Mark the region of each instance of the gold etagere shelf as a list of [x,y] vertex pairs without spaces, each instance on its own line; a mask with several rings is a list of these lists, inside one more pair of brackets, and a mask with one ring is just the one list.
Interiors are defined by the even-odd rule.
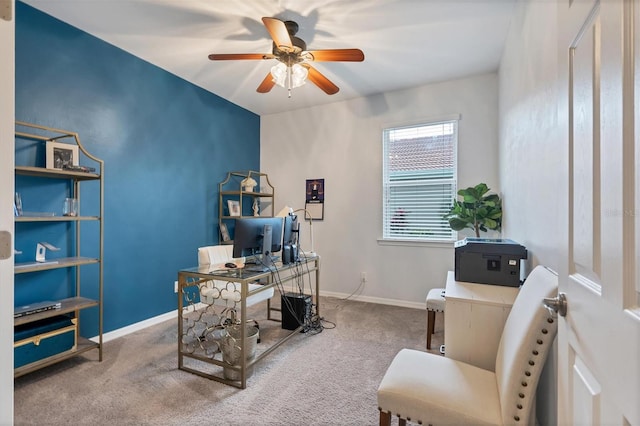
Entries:
[[[231,221],[238,218],[255,216],[274,217],[274,207],[275,187],[270,183],[268,174],[249,170],[251,171],[228,172],[226,177],[219,185],[219,225],[221,232],[221,244],[232,244],[232,240],[225,240],[223,231],[226,227],[226,221]],[[236,203],[237,209],[235,212],[230,210],[229,202]]]
[[[75,257],[56,258],[43,262],[32,261],[16,263],[14,267],[14,274],[34,273],[47,270],[62,268],[75,268],[75,288],[69,297],[54,301],[61,303],[59,308],[14,318],[14,327],[66,314],[73,314],[73,321],[76,326],[75,333],[75,344],[72,349],[46,357],[14,369],[14,377],[18,377],[94,349],[98,349],[98,359],[102,362],[103,350],[103,266],[104,224],[103,220],[104,210],[104,161],[89,153],[81,143],[78,133],[16,120],[15,140],[34,141],[45,144],[53,141],[77,145],[78,149],[96,166],[95,171],[89,172],[48,168],[44,167],[19,165],[15,166],[15,174],[19,175],[51,179],[65,180],[71,183],[71,197],[80,201],[80,183],[86,181],[99,181],[99,216],[53,216],[41,214],[19,216],[15,217],[15,223],[35,222],[50,223],[69,222],[75,231]],[[98,222],[99,226],[98,246],[98,258],[80,256],[81,223]],[[97,299],[81,297],[81,281],[80,266],[98,264]],[[80,310],[97,307],[98,323],[97,336],[92,336],[91,340],[80,335]]]

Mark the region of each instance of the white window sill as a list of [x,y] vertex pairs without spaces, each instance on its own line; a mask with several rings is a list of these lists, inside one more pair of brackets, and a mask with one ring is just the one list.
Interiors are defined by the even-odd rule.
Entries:
[[425,247],[445,249],[450,249],[454,247],[455,241],[419,241],[415,240],[393,239],[386,239],[378,238],[377,241],[379,245],[388,246],[404,246]]

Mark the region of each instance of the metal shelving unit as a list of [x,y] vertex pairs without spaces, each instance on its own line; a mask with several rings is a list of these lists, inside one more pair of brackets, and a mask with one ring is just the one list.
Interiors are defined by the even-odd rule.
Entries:
[[[274,217],[274,206],[275,188],[270,182],[267,174],[256,171],[245,171],[243,172],[228,172],[225,180],[219,183],[219,225],[221,229],[227,222],[232,221],[240,217],[250,217],[254,215],[251,209],[256,201],[260,207],[259,216]],[[239,215],[233,215],[229,212],[227,200],[237,201],[239,205]],[[246,191],[242,184],[245,179],[253,179],[256,183],[254,190]],[[232,244],[233,240],[227,241],[223,241],[221,237],[221,244]],[[244,214],[249,210],[251,210],[251,214]]]
[[[75,144],[84,155],[96,164],[96,172],[89,173],[33,166],[15,166],[15,174],[25,176],[66,181],[70,182],[71,197],[80,200],[80,183],[90,181],[99,182],[99,216],[19,216],[14,219],[16,223],[38,222],[42,224],[68,222],[75,237],[72,241],[73,249],[78,256],[53,259],[46,262],[21,262],[14,265],[14,274],[37,273],[43,271],[62,268],[75,268],[75,285],[70,291],[69,297],[55,301],[61,304],[59,308],[22,316],[14,319],[14,327],[21,326],[38,321],[66,314],[70,315],[76,325],[75,344],[72,349],[58,353],[14,369],[14,376],[17,377],[94,349],[98,350],[98,359],[102,362],[103,350],[103,254],[104,226],[103,222],[104,206],[104,161],[91,154],[84,148],[77,133],[64,130],[17,121],[15,134],[16,139],[45,143],[49,141],[64,141],[69,140],[71,145]],[[97,223],[99,228],[98,245],[98,258],[81,256],[80,238],[83,223]],[[97,298],[89,298],[81,296],[81,266],[98,263],[97,287],[99,292]],[[80,335],[80,310],[97,307],[98,336],[91,340]]]

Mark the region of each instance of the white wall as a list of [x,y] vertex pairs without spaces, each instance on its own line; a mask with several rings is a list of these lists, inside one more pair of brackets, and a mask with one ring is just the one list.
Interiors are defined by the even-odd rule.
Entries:
[[530,252],[530,269],[541,263],[558,271],[559,252],[566,243],[566,232],[560,219],[566,215],[566,184],[567,145],[562,143],[557,125],[557,43],[556,2],[519,2],[519,14],[512,23],[500,69],[500,178],[506,211],[503,224],[503,233],[527,247]]
[[[558,264],[563,258],[559,253],[566,249],[567,163],[568,148],[560,136],[557,121],[557,89],[558,69],[557,42],[558,30],[556,2],[541,2],[531,0],[518,3],[516,16],[511,25],[499,72],[500,114],[500,179],[506,208],[502,233],[526,246],[529,251],[528,270],[539,264],[546,265],[557,271],[561,269]],[[554,345],[550,359],[547,363],[539,387],[537,403],[539,424],[556,424],[556,349]]]
[[[14,77],[15,59],[14,53],[15,27],[15,13],[9,22],[0,18],[0,183],[0,230],[14,232],[13,206],[14,170],[14,133],[15,129],[14,120],[14,93],[15,81]],[[0,390],[0,425],[8,425],[13,423],[13,318],[11,314],[13,312],[14,294],[13,285],[14,281],[13,256],[8,259],[0,261],[0,280],[2,295],[0,299]],[[13,0],[11,4],[13,11],[15,6]]]
[[[304,206],[305,179],[325,178],[325,220],[314,222],[314,248],[322,257],[321,289],[326,294],[349,295],[359,287],[361,272],[366,272],[368,281],[359,292],[361,300],[422,307],[429,289],[444,286],[447,271],[453,269],[453,244],[435,244],[418,246],[380,245],[382,217],[382,146],[382,130],[385,126],[420,122],[453,114],[460,114],[458,158],[459,188],[486,182],[494,191],[499,191],[498,170],[498,108],[497,73],[478,76],[279,114],[268,115],[261,118],[261,171],[268,173],[275,190],[275,212],[279,211],[285,204],[298,209]],[[303,248],[309,249],[308,230],[302,229]]]

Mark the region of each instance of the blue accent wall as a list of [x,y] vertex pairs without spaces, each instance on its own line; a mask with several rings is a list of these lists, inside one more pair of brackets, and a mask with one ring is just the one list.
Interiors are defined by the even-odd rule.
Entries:
[[[104,332],[110,331],[177,309],[174,283],[179,269],[197,265],[197,247],[218,243],[218,183],[232,170],[259,170],[260,146],[260,117],[118,48],[18,1],[16,7],[16,120],[77,132],[86,150],[105,161],[104,262]],[[56,285],[65,279],[63,271],[16,275],[15,305],[33,302],[43,297],[56,297],[62,290]],[[24,209],[34,211],[61,211],[60,199],[50,196],[51,185],[41,186],[25,179],[15,184],[22,193]],[[55,226],[20,224],[16,238],[16,248],[24,250],[15,262],[33,261],[36,241],[60,238]],[[97,190],[82,190],[83,205],[96,200]],[[95,246],[97,233],[85,237],[83,230],[83,249]],[[93,316],[87,315],[84,326],[97,330]],[[44,162],[44,154],[36,153],[31,161]],[[97,287],[88,286],[89,296]]]

